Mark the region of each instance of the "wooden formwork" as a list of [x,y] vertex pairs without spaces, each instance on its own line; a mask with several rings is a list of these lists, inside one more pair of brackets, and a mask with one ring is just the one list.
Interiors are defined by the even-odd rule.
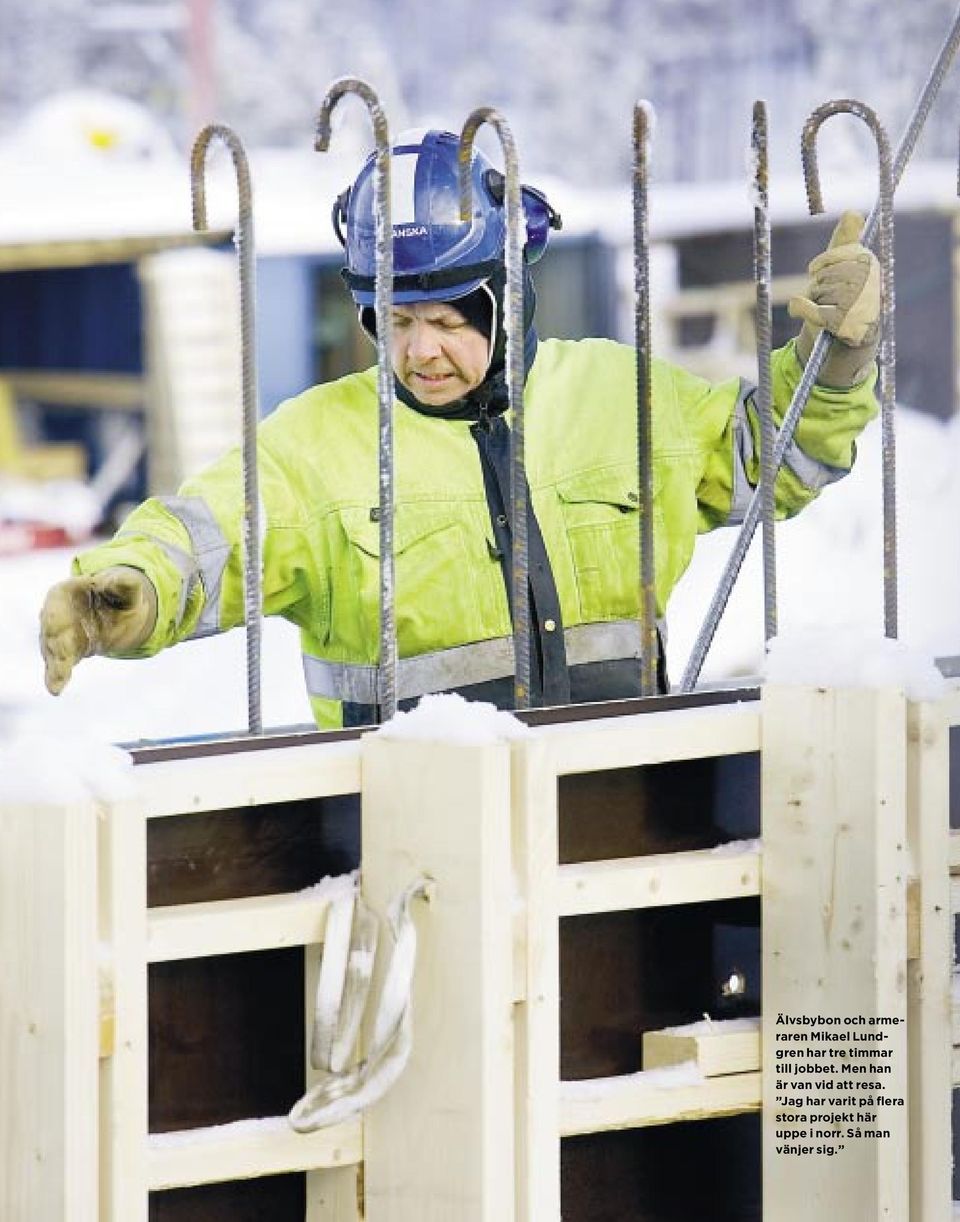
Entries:
[[[673,1083],[652,1072],[654,1039],[643,1052],[643,1033],[723,1015],[717,946],[731,929],[755,945],[763,894],[765,1013],[813,1005],[901,1014],[908,1020],[899,1067],[910,1108],[893,1140],[858,1146],[854,1162],[787,1166],[764,1150],[764,1215],[779,1222],[804,1216],[815,1187],[820,1208],[846,1218],[946,1219],[950,1201],[950,873],[955,858],[947,827],[949,727],[960,725],[960,698],[913,706],[895,694],[778,690],[756,700],[538,726],[522,739],[471,743],[396,741],[376,736],[140,764],[135,799],[0,809],[0,932],[8,973],[0,998],[0,1056],[5,1087],[0,1116],[0,1216],[9,1222],[215,1222],[269,1216],[273,1222],[408,1222],[435,1219],[541,1222],[699,1217],[711,1222],[760,1218],[762,1076],[755,1037],[714,1046],[705,1076]],[[414,991],[414,1052],[403,1078],[364,1117],[306,1137],[292,1132],[283,1115],[312,1078],[306,1052],[327,901],[309,884],[352,865],[362,794],[363,892],[377,910],[420,873],[435,880],[431,900],[413,907],[421,945]],[[864,910],[853,946],[822,936],[824,886],[837,904]],[[755,1012],[760,983],[750,965],[738,1014]],[[765,839],[759,844],[761,751]],[[800,889],[782,884],[791,869],[806,881]]]

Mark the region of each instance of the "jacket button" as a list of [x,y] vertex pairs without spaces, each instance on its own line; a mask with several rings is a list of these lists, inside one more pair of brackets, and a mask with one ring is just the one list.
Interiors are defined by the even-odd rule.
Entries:
[[498,514],[496,518],[496,524],[501,527],[506,527],[508,523],[508,520],[505,514]]
[[544,622],[544,627],[545,631],[550,632],[554,632],[556,628],[556,624],[555,620],[551,619],[546,619]]

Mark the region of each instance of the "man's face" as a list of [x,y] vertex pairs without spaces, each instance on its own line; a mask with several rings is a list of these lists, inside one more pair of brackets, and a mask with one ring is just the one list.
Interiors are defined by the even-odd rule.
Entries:
[[485,376],[489,361],[489,341],[482,333],[468,323],[452,304],[443,302],[419,302],[394,306],[393,312],[393,360],[395,372],[402,385],[427,407],[443,407],[458,400],[480,385]]

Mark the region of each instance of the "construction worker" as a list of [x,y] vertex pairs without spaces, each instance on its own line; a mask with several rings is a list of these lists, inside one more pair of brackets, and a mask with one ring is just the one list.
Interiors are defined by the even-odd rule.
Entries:
[[[474,210],[470,223],[460,223],[456,136],[432,130],[401,136],[393,150],[395,447],[396,465],[395,564],[400,697],[450,689],[509,708],[514,688],[510,592],[509,427],[504,367],[504,179],[478,151],[472,159]],[[542,194],[524,186],[524,330],[526,463],[531,505],[529,524],[532,704],[624,698],[639,694],[639,592],[635,353],[632,348],[606,340],[537,340],[530,264],[540,257],[559,220]],[[265,614],[283,615],[300,628],[305,679],[318,726],[360,724],[377,719],[379,631],[379,551],[376,369],[309,389],[278,407],[259,427],[258,454],[263,510],[263,602]],[[76,558],[73,577],[50,590],[40,616],[47,688],[59,694],[79,660],[95,653],[131,659],[238,625],[244,617],[241,536],[243,497],[239,454],[234,451],[167,497],[150,498],[130,515],[114,539]],[[776,483],[778,514],[795,513],[852,466],[855,438],[877,411],[873,392],[879,309],[879,272],[875,257],[857,242],[863,220],[852,213],[841,218],[828,250],[811,263],[808,295],[791,301],[791,314],[804,320],[800,335],[773,356],[775,413],[781,419],[821,326],[836,336]],[[751,386],[737,378],[714,386],[672,365],[654,361],[652,372],[654,528],[658,616],[692,557],[697,532],[739,522],[759,477],[759,424]],[[334,206],[334,226],[347,252],[344,274],[365,331],[374,334],[375,225],[373,156]]]

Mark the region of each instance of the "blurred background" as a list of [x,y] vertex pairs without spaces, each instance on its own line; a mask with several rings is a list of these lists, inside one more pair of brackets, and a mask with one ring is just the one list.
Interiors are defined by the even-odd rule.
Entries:
[[[151,492],[172,493],[182,478],[240,440],[236,263],[228,235],[237,213],[233,173],[226,155],[212,160],[211,241],[191,232],[188,155],[194,134],[211,119],[232,125],[246,145],[253,170],[257,260],[258,379],[262,414],[310,384],[371,363],[339,276],[340,254],[329,223],[332,199],[352,180],[371,144],[369,121],[358,102],[338,107],[331,153],[312,152],[313,116],[330,81],[359,74],[378,90],[394,132],[416,124],[457,128],[477,104],[500,106],[517,136],[523,178],[545,189],[566,224],[537,270],[542,335],[633,337],[630,129],[633,102],[645,96],[656,108],[650,209],[655,353],[714,378],[756,375],[748,151],[752,101],[764,97],[770,112],[776,342],[794,334],[784,309],[843,206],[869,211],[876,193],[876,151],[868,132],[851,119],[832,120],[820,139],[827,218],[809,220],[799,166],[799,131],[810,110],[830,97],[855,96],[877,108],[895,147],[955,12],[951,0],[901,6],[875,0],[489,0],[483,5],[421,0],[354,0],[348,7],[291,0],[0,0],[0,588],[0,727],[27,712],[53,716],[36,653],[36,615],[46,587],[67,573],[73,551],[117,527],[130,505]],[[897,196],[897,347],[902,636],[928,653],[960,655],[960,494],[957,490],[957,126],[960,68],[953,67]],[[881,633],[879,439],[870,431],[854,475],[779,533],[781,624],[846,622]],[[120,740],[233,729],[244,724],[242,632],[143,663],[85,662],[55,713],[82,716]],[[751,556],[703,674],[710,683],[756,674],[762,662],[762,603],[757,556]],[[670,610],[670,665],[677,680],[733,535],[705,537]],[[269,724],[306,720],[295,636],[278,623],[268,630],[264,709]],[[218,676],[201,702],[191,681],[199,657]],[[480,137],[499,162],[495,137]]]

